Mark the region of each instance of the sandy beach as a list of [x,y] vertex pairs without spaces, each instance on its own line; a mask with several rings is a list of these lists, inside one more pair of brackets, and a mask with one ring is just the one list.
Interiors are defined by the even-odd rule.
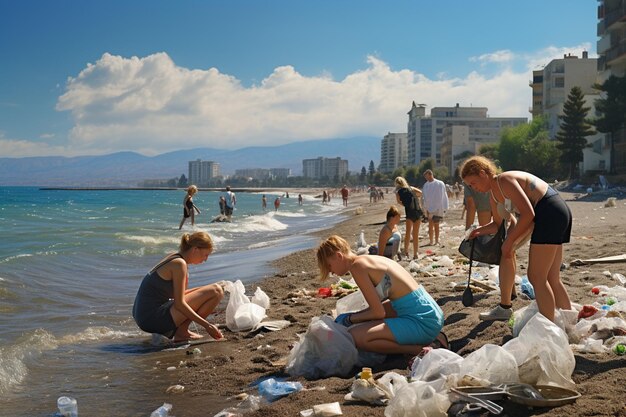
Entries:
[[[338,298],[311,298],[295,297],[295,293],[302,288],[316,293],[319,287],[328,286],[335,281],[320,283],[313,249],[293,253],[275,262],[276,274],[246,287],[250,296],[258,284],[271,298],[271,306],[267,312],[269,320],[289,320],[291,325],[280,331],[257,334],[224,332],[226,341],[200,345],[201,354],[188,354],[184,351],[174,351],[171,362],[186,361],[179,368],[176,378],[186,388],[182,394],[168,394],[165,398],[174,405],[173,414],[177,416],[212,416],[225,407],[235,405],[239,400],[227,398],[243,393],[258,394],[249,385],[258,379],[266,376],[286,377],[283,364],[298,334],[306,331],[312,317],[332,313]],[[440,240],[443,246],[420,246],[420,255],[430,250],[437,256],[448,255],[458,265],[449,276],[427,276],[418,273],[416,278],[438,302],[446,315],[445,328],[453,351],[464,357],[487,343],[501,345],[512,338],[511,330],[505,322],[481,322],[477,314],[494,306],[499,300],[498,293],[476,294],[474,306],[465,309],[461,302],[461,292],[453,290],[452,284],[466,279],[467,267],[461,263],[463,258],[457,250],[465,220],[461,220],[461,202],[453,202],[443,224]],[[507,416],[543,415],[558,416],[626,416],[626,357],[608,353],[575,353],[576,367],[572,377],[581,396],[574,404],[553,408],[528,409],[524,406],[502,401]],[[586,259],[626,253],[626,194],[617,194],[616,207],[603,207],[608,194],[582,195],[562,193],[573,213],[574,223],[571,242],[564,246],[564,263],[568,264],[575,259]],[[246,416],[298,416],[299,412],[318,404],[338,401],[345,416],[384,416],[384,408],[362,403],[344,403],[343,396],[349,392],[353,378],[332,377],[314,381],[295,378],[308,388],[317,388],[296,393],[264,406]],[[354,245],[362,229],[369,243],[376,242],[386,211],[395,200],[391,190],[384,201],[372,204],[364,193],[351,196],[346,220],[332,229],[316,233],[320,239],[332,234],[341,235]],[[593,302],[595,298],[590,289],[595,285],[615,286],[615,281],[603,271],[626,273],[626,262],[569,267],[562,271],[562,279],[568,289],[572,302],[584,304]],[[376,378],[391,370],[407,376],[407,358],[395,356],[373,370]],[[526,247],[518,251],[518,275],[524,275],[529,251]],[[513,309],[519,309],[531,302],[519,296],[513,303]],[[423,224],[420,230],[420,245],[428,243],[427,228]],[[214,319],[219,323],[224,323],[224,303]],[[356,215],[357,207],[362,207],[364,213]],[[408,268],[409,261],[403,260],[401,264]],[[185,404],[195,404],[192,411]]]

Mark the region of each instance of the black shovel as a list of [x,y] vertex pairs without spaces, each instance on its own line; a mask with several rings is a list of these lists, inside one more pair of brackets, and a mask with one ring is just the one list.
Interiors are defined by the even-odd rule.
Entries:
[[473,304],[474,300],[472,291],[470,287],[471,272],[473,260],[474,245],[475,241],[473,238],[471,241],[471,246],[469,262],[469,273],[468,275],[467,286],[463,293],[462,298],[462,303],[465,307],[469,307]]

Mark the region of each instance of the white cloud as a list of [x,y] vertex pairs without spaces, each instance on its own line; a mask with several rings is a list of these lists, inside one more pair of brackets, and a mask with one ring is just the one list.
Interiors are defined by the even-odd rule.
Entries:
[[49,133],[44,133],[39,136],[40,139],[50,139],[55,137],[55,134]]
[[188,69],[176,65],[166,53],[127,58],[106,53],[95,64],[89,64],[75,77],[70,77],[57,103],[57,110],[70,112],[74,123],[65,147],[46,145],[45,140],[34,144],[26,141],[1,139],[0,146],[16,156],[55,154],[99,154],[124,150],[131,150],[150,155],[178,149],[207,146],[218,148],[233,149],[247,146],[274,145],[309,139],[365,135],[381,137],[389,131],[398,132],[406,131],[407,113],[413,100],[427,104],[428,108],[453,105],[488,107],[490,116],[527,117],[532,94],[528,84],[532,70],[568,53],[579,55],[591,45],[585,44],[567,48],[551,47],[531,54],[500,50],[469,59],[482,65],[464,77],[452,78],[443,72],[433,80],[413,69],[392,70],[386,62],[368,55],[366,67],[336,81],[326,71],[318,76],[304,76],[291,66],[278,67],[258,84],[247,87],[235,78],[216,69]]
[[498,63],[511,62],[515,57],[511,51],[507,50],[501,50],[491,53],[483,54],[477,57],[471,57],[469,62],[493,63]]
[[84,154],[84,152],[74,152],[66,147],[62,146],[53,146],[42,142],[20,139],[14,139],[6,138],[0,135],[0,157],[22,157],[49,156],[53,155],[74,156]]

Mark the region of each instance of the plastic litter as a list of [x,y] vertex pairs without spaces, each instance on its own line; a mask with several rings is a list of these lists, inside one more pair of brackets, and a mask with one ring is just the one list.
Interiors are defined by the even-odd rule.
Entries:
[[612,278],[616,281],[622,286],[626,286],[626,278],[623,274],[619,273],[614,273],[612,276]]
[[328,403],[316,405],[311,409],[308,409],[300,411],[300,417],[310,417],[314,416],[319,417],[330,417],[339,415],[343,414],[339,403],[335,402],[333,403]]
[[151,413],[150,417],[165,417],[169,416],[169,413],[172,409],[172,405],[168,403],[164,403],[164,404],[155,410]]
[[242,281],[238,280],[234,283],[227,281],[225,284],[225,290],[229,292],[230,296],[226,311],[226,326],[233,332],[252,330],[265,316],[266,308],[256,303],[259,302],[269,306],[269,301],[265,302],[267,295],[258,288],[252,303],[245,293],[245,288]]
[[526,295],[531,299],[535,299],[535,294],[534,289],[531,283],[530,283],[527,275],[524,275],[521,280],[521,285],[520,283],[521,291],[522,293]]
[[77,400],[73,398],[65,396],[60,396],[57,401],[57,406],[61,415],[65,417],[78,417]]
[[361,230],[358,241],[357,242],[357,247],[359,248],[363,248],[367,246],[367,243],[365,239],[365,235],[363,230]]
[[280,398],[303,389],[302,384],[298,382],[284,381],[279,381],[273,378],[269,378],[259,383],[258,388],[260,395],[269,402],[275,401]]

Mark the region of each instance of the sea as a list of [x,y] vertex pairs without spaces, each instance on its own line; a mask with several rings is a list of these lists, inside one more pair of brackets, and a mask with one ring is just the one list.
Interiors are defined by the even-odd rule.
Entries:
[[[176,372],[165,370],[184,359],[184,354],[167,348],[137,327],[131,315],[132,304],[142,278],[161,258],[177,249],[182,233],[203,230],[212,236],[216,248],[204,264],[190,266],[190,287],[226,280],[249,283],[274,274],[269,262],[295,251],[314,247],[318,242],[309,232],[331,227],[345,217],[340,198],[323,205],[314,194],[303,194],[303,204],[299,206],[297,195],[286,191],[239,192],[232,222],[211,222],[219,213],[219,191],[200,191],[193,200],[200,212],[193,227],[188,220],[180,231],[185,190],[75,190],[28,187],[0,187],[0,416],[53,416],[57,411],[57,399],[62,396],[76,398],[79,416],[147,416],[165,402],[173,403],[172,414],[179,417],[198,415],[213,416],[225,401],[219,398],[200,401],[177,401],[177,396],[165,393],[166,388],[177,383]],[[266,194],[268,207],[264,212],[261,204],[261,194]],[[274,212],[273,201],[281,196],[280,210]],[[207,400],[215,410],[207,408]]]

